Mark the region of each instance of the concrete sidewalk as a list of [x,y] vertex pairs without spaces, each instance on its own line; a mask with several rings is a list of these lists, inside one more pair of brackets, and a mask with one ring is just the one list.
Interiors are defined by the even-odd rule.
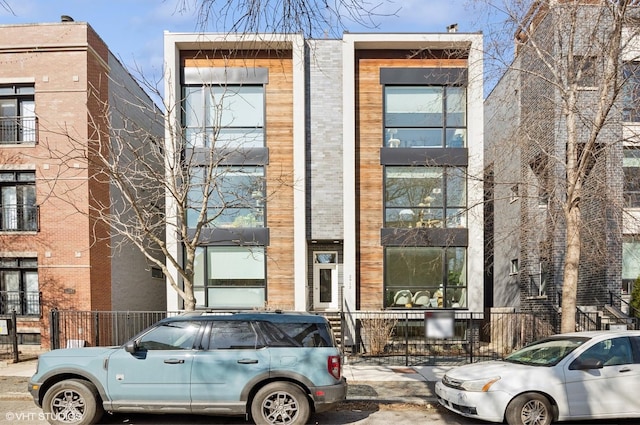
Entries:
[[[346,378],[349,385],[348,390],[348,401],[373,401],[383,403],[404,403],[427,404],[436,402],[434,390],[435,384],[451,366],[415,366],[411,367],[395,366],[379,366],[352,364],[346,363],[343,367],[343,374]],[[6,363],[0,362],[0,400],[32,400],[26,388],[29,378],[34,374],[36,366],[36,359],[17,363]]]

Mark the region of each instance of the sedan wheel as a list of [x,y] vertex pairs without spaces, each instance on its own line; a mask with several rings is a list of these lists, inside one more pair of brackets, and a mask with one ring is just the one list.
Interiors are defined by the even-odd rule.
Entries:
[[251,415],[256,424],[261,425],[265,424],[270,425],[302,425],[306,424],[310,415],[310,408],[309,401],[305,393],[297,386],[293,384],[281,382],[276,382],[267,385],[257,392],[251,405]]
[[506,413],[506,419],[509,425],[549,425],[552,420],[552,411],[551,406],[547,398],[539,394],[531,393],[529,394],[523,394],[517,397],[508,405]]
[[59,382],[53,385],[46,393],[43,400],[43,410],[47,416],[47,419],[51,424],[60,425],[72,424],[77,425],[87,425],[92,424],[98,421],[104,412],[98,394],[97,390],[93,384],[87,381],[71,379]]

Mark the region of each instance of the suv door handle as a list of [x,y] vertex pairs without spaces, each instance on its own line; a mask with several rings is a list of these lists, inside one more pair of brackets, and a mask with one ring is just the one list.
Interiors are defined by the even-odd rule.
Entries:
[[237,363],[242,364],[257,364],[258,362],[258,360],[256,359],[241,359],[237,361]]
[[164,363],[169,364],[183,364],[184,362],[184,360],[182,359],[168,359],[164,360]]

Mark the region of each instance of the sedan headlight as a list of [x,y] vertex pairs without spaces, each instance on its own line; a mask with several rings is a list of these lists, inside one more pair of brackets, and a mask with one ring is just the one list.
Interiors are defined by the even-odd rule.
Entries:
[[474,380],[464,381],[460,383],[460,388],[466,391],[479,392],[484,392],[488,391],[491,386],[496,382],[500,380],[500,376],[496,377]]

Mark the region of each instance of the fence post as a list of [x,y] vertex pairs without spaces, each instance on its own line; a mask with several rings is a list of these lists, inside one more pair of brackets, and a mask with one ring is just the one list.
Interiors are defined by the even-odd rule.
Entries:
[[95,332],[94,345],[96,347],[100,346],[100,337],[99,339],[100,332],[99,325],[100,327],[99,318],[99,312],[95,311],[97,312],[94,312],[94,334]]
[[15,308],[11,314],[11,330],[13,350],[13,360],[16,364],[19,360],[18,345],[17,322],[17,316]]
[[50,312],[50,345],[52,350],[59,348],[59,313],[57,309],[53,308]]
[[470,316],[468,328],[467,336],[469,343],[469,357],[470,363],[474,363],[474,343],[473,345],[474,337],[474,329],[473,312]]
[[409,366],[409,322],[408,313],[405,312],[405,366]]

